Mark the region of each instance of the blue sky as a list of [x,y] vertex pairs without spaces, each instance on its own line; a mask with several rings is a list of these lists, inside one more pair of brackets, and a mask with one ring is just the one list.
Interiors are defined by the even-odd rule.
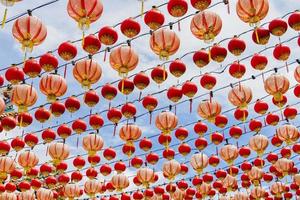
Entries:
[[[77,27],[76,22],[68,16],[66,9],[67,1],[61,0],[56,3],[33,12],[33,14],[41,19],[48,28],[48,36],[44,43],[35,49],[30,56],[36,56],[57,48],[60,43],[69,40],[81,39],[81,32]],[[114,25],[130,16],[135,16],[140,13],[140,3],[135,0],[103,0],[104,10],[103,14],[97,22],[92,24],[88,33],[93,33],[106,25]],[[13,23],[8,23],[0,32],[0,69],[22,61],[23,57],[19,44],[12,38],[11,29]],[[210,10],[219,14],[223,21],[223,27],[221,33],[216,37],[215,42],[235,35],[250,29],[249,25],[240,21],[235,12],[235,0],[230,1],[231,14],[228,15],[226,6],[220,4]],[[187,71],[178,81],[169,74],[168,80],[159,87],[152,81],[150,86],[143,92],[143,96],[162,89],[168,88],[174,84],[181,83],[198,74],[221,69],[220,64],[212,62],[201,71],[193,63],[192,54],[182,58],[187,67]],[[173,60],[188,52],[207,47],[207,44],[195,38],[191,33],[189,28],[191,17],[181,22],[181,31],[179,32],[175,23],[173,29],[181,39],[181,45],[179,51],[169,59]],[[131,74],[144,70],[162,63],[149,47],[149,35],[132,42],[132,47],[138,52],[140,59],[138,67]],[[27,133],[72,120],[89,114],[90,110],[86,105],[82,104],[80,110],[72,115],[67,112],[59,118],[52,117],[48,123],[43,125],[35,121],[33,125],[23,130],[19,128],[9,132],[3,138],[11,138],[23,132]],[[271,0],[269,13],[263,22],[279,17],[300,7],[300,3],[292,0]],[[193,114],[188,112],[189,102],[177,106],[177,114],[181,126],[200,119],[196,112],[197,105],[209,96],[204,96],[193,101]],[[103,71],[102,78],[94,87],[113,81],[118,79],[118,73],[112,70],[108,61],[103,62],[103,53],[93,57],[101,66]],[[26,10],[47,2],[47,0],[35,1],[37,0],[28,1],[24,0],[8,10],[8,19]],[[149,137],[160,133],[154,124],[149,125],[149,116],[145,115],[135,121],[143,129],[142,137]],[[252,88],[253,93],[253,101],[266,95],[263,86],[262,77],[242,83]],[[100,130],[100,135],[105,139],[105,147],[114,146],[123,143],[117,136],[113,137],[113,126],[109,126]],[[84,92],[77,81],[72,77],[72,66],[68,65],[67,70],[68,93],[64,97]],[[246,50],[240,59],[262,50],[266,47],[253,44],[250,33],[241,36],[247,43]],[[223,111],[233,108],[227,99],[229,88],[213,94],[214,98],[222,104]],[[218,75],[216,89],[237,81],[231,78],[226,69],[225,73]],[[295,39],[286,44],[291,47],[292,53],[288,62],[292,62],[299,57],[300,50]],[[84,153],[83,149],[76,147],[77,136],[66,139],[71,148],[71,156]],[[272,49],[262,52],[269,58],[268,70],[285,64],[277,61],[272,57]],[[166,92],[156,96],[159,100],[158,108],[172,104],[166,97]],[[250,58],[242,62],[247,68],[246,78],[261,73],[250,68]],[[108,102],[101,97],[99,105],[92,109],[93,113],[102,111],[108,108]],[[279,73],[288,76],[292,86],[296,83],[293,78],[293,71],[295,64],[290,67],[289,73],[284,69],[279,70]],[[125,103],[125,97],[119,93],[116,99],[112,103],[112,107]],[[166,1],[158,0],[146,1],[145,10],[149,9],[153,5],[158,5]],[[287,32],[281,39],[282,41],[298,35],[290,27]],[[275,132],[275,127],[267,127],[260,133],[271,137]],[[248,133],[238,140],[239,145],[247,145],[249,137],[254,133]],[[288,104],[293,104],[298,101],[293,95],[292,89],[287,92]],[[230,120],[227,127],[240,123],[233,118],[233,111],[226,113]],[[207,92],[199,85],[199,77],[193,80],[198,86],[198,96]],[[229,53],[222,66],[224,66],[237,59]],[[135,102],[138,111],[137,115],[147,112],[139,102]],[[208,155],[215,153],[215,146],[211,145],[203,151]],[[36,105],[43,105],[46,99],[44,95],[39,92],[39,98]],[[165,14],[167,22],[177,20],[169,16],[164,5],[161,9]],[[132,101],[136,99],[139,92],[136,88],[134,92],[128,96],[128,100]],[[153,137],[153,150],[163,148],[157,142],[157,137]],[[272,36],[267,46],[272,46],[278,43],[278,38]],[[189,161],[190,157],[175,156],[177,161],[182,162]],[[189,139],[196,137],[192,126],[188,126],[189,134]],[[161,165],[166,160],[162,159],[154,167],[157,172],[161,171]],[[86,55],[81,49],[80,43],[76,43],[79,53],[76,58]],[[270,112],[277,109],[271,102],[271,97],[264,99],[270,104]],[[249,108],[250,115],[248,120],[257,116],[253,111],[253,104]],[[41,145],[32,150],[36,152],[45,151],[45,146]],[[123,42],[127,39],[122,36],[118,26],[117,29],[120,37],[118,42]],[[136,173],[132,167],[125,172],[129,176]],[[38,90],[38,77],[32,81],[34,86]],[[49,159],[49,157],[40,156],[40,164]],[[122,153],[118,153],[117,160],[127,158]],[[220,131],[215,126],[211,124],[210,131]],[[296,126],[299,125],[298,118],[290,122]],[[141,33],[149,32],[144,24]],[[180,143],[174,136],[171,144]],[[111,178],[99,176],[99,180],[108,180]],[[189,4],[189,13],[196,12]],[[230,138],[229,143],[236,144],[236,140]],[[106,112],[102,114],[107,125]],[[194,140],[188,142],[194,149]],[[138,18],[137,21],[143,24],[143,18]],[[191,168],[188,176],[195,174]],[[220,45],[227,47],[227,40]],[[225,163],[221,161],[220,167],[225,167]],[[228,129],[223,132],[228,138]],[[102,163],[106,162],[101,152]],[[4,9],[0,6],[0,17]],[[138,155],[142,153],[136,145]],[[63,74],[63,69],[59,69],[59,73]],[[70,163],[68,171],[73,169]],[[256,157],[255,152],[249,157]],[[153,120],[158,113],[154,112]],[[160,179],[157,185],[165,180]],[[209,167],[205,171],[214,170]],[[65,64],[61,59],[59,64]],[[236,163],[243,161],[239,158]],[[273,151],[271,147],[266,151]],[[179,175],[178,179],[185,178]],[[84,137],[88,132],[79,137]],[[96,91],[100,96],[100,90]],[[82,101],[82,95],[78,98]],[[209,142],[209,136],[205,137]],[[177,153],[177,147],[173,148]],[[136,188],[131,186],[129,190]],[[249,130],[246,123],[245,128]],[[215,0],[212,3],[220,2]],[[272,73],[267,73],[266,77]],[[120,152],[120,148],[115,149]],[[161,151],[157,152],[161,155]]]

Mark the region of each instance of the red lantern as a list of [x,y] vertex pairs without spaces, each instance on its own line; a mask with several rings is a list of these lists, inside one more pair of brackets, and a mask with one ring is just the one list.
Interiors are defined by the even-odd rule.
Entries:
[[213,89],[217,82],[216,78],[212,75],[207,73],[205,74],[201,77],[200,82],[201,86],[206,89],[209,90]]
[[141,72],[137,74],[134,77],[133,82],[135,86],[136,87],[140,90],[142,90],[146,88],[150,84],[150,80],[148,76],[143,72]]
[[83,39],[82,45],[84,46],[82,46],[84,50],[88,53],[92,55],[96,54],[100,49],[101,48],[101,44],[98,38],[95,36],[91,34],[87,36]]
[[256,119],[251,119],[253,120],[250,120],[249,124],[249,128],[250,130],[255,132],[257,133],[261,130],[262,126],[262,125],[261,121],[260,121]]
[[125,19],[121,24],[120,27],[121,31],[126,37],[131,38],[135,37],[136,36],[140,33],[141,28],[139,23],[132,18],[127,18],[129,19]]
[[182,91],[181,88],[178,88],[174,86],[170,87],[167,91],[167,95],[168,99],[175,103],[179,101],[182,97],[183,93],[182,95]]
[[83,100],[84,98],[84,103],[90,107],[94,107],[99,101],[99,97],[97,93],[95,92],[97,91],[91,90],[87,91],[84,95]]
[[200,137],[202,136],[207,132],[208,128],[206,124],[200,121],[198,122],[194,125],[194,129],[195,133],[199,135]]
[[115,163],[114,168],[115,170],[118,174],[124,172],[126,169],[126,164],[124,162],[120,161],[119,161]]
[[291,106],[289,106],[285,108],[283,113],[286,119],[291,120],[295,119],[295,117],[296,117],[298,113],[296,108]]
[[100,169],[100,173],[104,176],[105,176],[109,175],[112,171],[111,167],[109,165],[105,164],[104,164],[102,165],[101,165]]
[[241,136],[243,132],[242,128],[241,128],[238,126],[232,126],[229,130],[229,135],[234,138],[237,139],[241,137],[239,136]]
[[191,0],[191,3],[194,8],[200,11],[202,11],[206,9],[210,6],[211,2],[211,0]]
[[178,146],[178,151],[181,155],[185,156],[189,154],[191,152],[191,148],[187,143],[183,143]]
[[17,116],[18,126],[22,127],[26,127],[32,124],[33,119],[31,115],[28,113],[19,113]]
[[0,141],[0,155],[3,156],[7,155],[8,154],[10,150],[10,146],[8,142],[6,141]]
[[231,64],[229,68],[229,72],[232,77],[239,79],[243,77],[246,71],[246,69],[245,65],[242,64],[238,62],[235,62]]
[[133,118],[135,116],[136,112],[136,108],[134,104],[130,103],[127,103],[123,105],[121,109],[121,111],[124,117],[130,119],[128,118]]
[[223,128],[227,125],[228,121],[227,117],[224,115],[217,115],[215,119],[215,125],[220,128]]
[[6,80],[10,82],[10,83],[14,85],[18,84],[24,80],[24,77],[25,75],[22,69],[21,69],[16,66],[12,65],[11,67],[6,70],[5,75]]
[[143,160],[142,159],[138,157],[135,157],[131,159],[131,166],[133,166],[135,168],[140,168],[143,164]]
[[252,39],[256,44],[261,45],[266,45],[268,42],[270,37],[270,33],[269,30],[261,27],[260,28],[256,28],[252,33]]
[[51,117],[51,112],[45,108],[43,107],[41,107],[36,110],[34,115],[36,120],[37,120],[41,123],[45,123],[48,119],[49,121],[50,115]]
[[267,111],[269,107],[267,103],[261,100],[257,100],[254,106],[254,108],[255,112],[261,115],[264,115]]
[[102,87],[101,92],[102,96],[109,101],[113,100],[116,96],[117,94],[117,90],[114,86],[109,84],[106,84]]
[[174,17],[181,17],[186,14],[186,13],[188,9],[188,5],[186,1],[187,0],[170,0],[167,5],[167,8],[170,15]]
[[223,142],[224,138],[224,137],[221,133],[217,132],[213,132],[215,133],[212,133],[210,138],[212,143],[215,143],[213,144],[218,145]]
[[8,131],[9,131],[15,128],[17,124],[16,119],[10,116],[7,116],[1,119],[1,125],[3,128],[3,130]]
[[167,71],[163,68],[165,67],[161,67],[159,64],[158,66],[152,69],[151,73],[151,77],[153,80],[154,81],[158,84],[161,84],[162,83],[167,79],[168,75]]
[[158,101],[156,97],[149,95],[145,97],[144,97],[142,101],[142,103],[143,107],[149,111],[150,115],[150,123],[151,125],[152,117],[152,111],[157,107],[158,103]]
[[57,68],[58,66],[58,59],[50,52],[47,53],[42,55],[39,60],[39,63],[41,67],[44,71],[49,72]]
[[214,167],[218,166],[219,162],[220,164],[220,158],[219,160],[218,156],[214,155],[211,155],[209,158],[208,162],[210,163],[208,164]]
[[65,106],[67,110],[71,113],[73,113],[77,111],[78,109],[79,111],[80,106],[80,102],[75,96],[71,96],[70,98],[69,96],[65,102]]
[[85,160],[80,156],[77,156],[73,161],[73,163],[74,167],[78,169],[79,170],[83,168],[85,164]]
[[172,61],[169,66],[169,70],[171,74],[177,78],[178,78],[184,74],[186,70],[186,65],[179,59],[175,59],[177,60]]
[[197,149],[201,151],[202,150],[206,148],[208,144],[207,140],[203,137],[198,138],[196,139],[194,144]]
[[190,103],[190,112],[192,112],[192,100],[194,99],[192,99],[195,95],[197,93],[198,89],[196,84],[190,81],[186,81],[182,86],[181,90],[182,90],[183,95],[187,96],[187,97],[191,99],[189,99]]
[[288,23],[290,27],[294,29],[295,31],[299,31],[300,29],[300,12],[298,11],[296,11],[290,15],[288,19]]
[[66,124],[63,124],[59,126],[57,130],[57,134],[62,138],[65,139],[71,135],[72,133],[71,127],[70,129]]
[[232,54],[236,56],[240,56],[245,50],[246,49],[246,45],[245,41],[244,41],[236,36],[230,40],[228,44],[228,49]]
[[156,30],[157,29],[163,25],[165,20],[164,16],[157,8],[153,6],[153,8],[147,12],[146,13],[144,17],[144,21],[147,26],[152,30]]
[[177,139],[182,141],[186,139],[187,138],[189,133],[187,129],[183,127],[180,127],[176,129],[175,134],[175,135]]
[[280,61],[284,61],[288,60],[289,57],[291,52],[290,48],[288,46],[281,44],[277,45],[276,45],[273,51],[273,54],[274,58]]
[[27,146],[31,147],[32,148],[37,144],[39,140],[37,136],[35,134],[31,133],[30,133],[26,135],[25,134],[24,140]]
[[158,162],[159,158],[159,156],[155,153],[152,152],[147,155],[146,156],[146,160],[149,164],[154,165]]
[[146,152],[150,150],[152,148],[152,144],[151,140],[147,138],[143,138],[139,143],[139,145],[140,149],[141,149]]
[[64,42],[60,44],[58,48],[58,53],[61,58],[65,61],[69,61],[76,57],[77,53],[77,49],[75,45],[74,45],[70,42]]
[[122,114],[120,110],[116,108],[111,108],[107,113],[107,118],[112,122],[115,124],[116,124],[121,120],[122,116]]
[[104,27],[99,30],[98,37],[101,43],[105,44],[106,45],[111,45],[115,44],[118,39],[118,35],[116,31],[111,27],[107,26]]
[[133,81],[129,80],[131,79],[125,78],[121,80],[120,80],[118,84],[118,87],[119,91],[125,95],[128,95],[132,93],[134,89],[134,85]]
[[74,131],[78,134],[80,134],[86,131],[87,127],[86,123],[82,120],[80,119],[75,120],[72,124],[72,127],[73,131]]
[[207,52],[203,49],[199,51],[196,51],[193,56],[193,60],[197,67],[201,68],[204,67],[209,64],[210,60],[209,53]]
[[25,142],[21,139],[23,138],[17,137],[13,139],[12,139],[11,143],[11,147],[17,152],[23,149],[25,145]]
[[227,55],[227,49],[217,44],[214,44],[211,48],[210,50],[211,58],[213,60],[216,62],[220,63],[224,61]]
[[54,139],[55,141],[56,135],[56,134],[53,130],[49,129],[47,129],[43,131],[42,134],[42,139],[47,143],[49,143],[53,141]]
[[254,54],[251,60],[251,65],[254,69],[259,70],[264,70],[268,63],[268,61],[267,57],[259,54]]
[[42,69],[40,65],[37,61],[32,58],[30,58],[24,62],[23,71],[25,74],[31,78],[35,78],[36,77],[40,74]]
[[56,117],[60,117],[65,111],[65,105],[62,103],[58,101],[54,102],[50,105],[50,110],[53,116],[54,115]]
[[269,28],[268,26],[270,33],[271,33],[275,36],[278,36],[279,37],[283,35],[287,30],[288,26],[286,22],[284,20],[280,19],[276,19],[272,20],[269,24]]
[[103,118],[99,115],[97,114],[92,114],[94,115],[90,115],[89,119],[89,123],[91,127],[95,130],[97,130],[101,128],[103,126],[104,122]]

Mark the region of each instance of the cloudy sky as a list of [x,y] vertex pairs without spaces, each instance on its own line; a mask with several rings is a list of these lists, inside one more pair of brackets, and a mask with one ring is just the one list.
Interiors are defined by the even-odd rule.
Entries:
[[[43,44],[33,50],[30,56],[37,56],[57,48],[59,44],[65,41],[80,39],[82,34],[74,20],[68,16],[66,9],[67,5],[67,0],[60,0],[53,4],[34,11],[33,15],[41,19],[47,27],[48,35]],[[99,20],[91,25],[87,33],[94,33],[104,26],[117,24],[127,18],[140,14],[140,3],[135,0],[103,0],[104,12]],[[192,53],[182,59],[187,67],[186,73],[178,80],[169,75],[168,80],[159,87],[152,81],[150,87],[143,91],[143,95],[155,93],[156,91],[166,89],[175,84],[184,82],[194,76],[213,71],[221,71],[223,67],[237,60],[237,58],[229,54],[222,65],[212,62],[200,71],[192,61]],[[209,9],[222,17],[223,29],[213,42],[218,42],[226,38],[232,37],[250,29],[249,25],[240,21],[235,12],[235,6],[236,0],[230,0],[230,14],[227,13],[227,6],[221,3]],[[12,64],[22,62],[23,54],[17,41],[15,41],[11,33],[13,22],[5,25],[4,29],[0,29],[0,69],[7,67]],[[180,49],[170,60],[178,59],[186,53],[208,47],[209,45],[195,38],[190,31],[191,16],[180,23],[181,31],[177,29],[177,24],[174,24],[173,29],[180,38],[181,42]],[[60,118],[51,117],[50,121],[45,124],[35,122],[32,126],[22,129],[18,128],[6,134],[5,138],[12,138],[22,132],[27,133],[38,131],[37,136],[41,134],[40,130],[73,120],[89,114],[90,110],[86,105],[82,104],[80,110],[74,114],[66,113]],[[137,68],[131,74],[156,66],[163,63],[151,50],[149,46],[149,36],[147,35],[132,42],[132,47],[138,52],[140,60]],[[263,55],[268,56],[269,62],[266,70],[286,65],[285,63],[276,61],[272,56],[273,48],[267,48],[276,45],[279,41],[277,37],[271,36],[270,42],[265,46],[258,46],[253,43],[251,37],[252,32],[240,36],[247,42],[247,49],[238,59],[244,58],[261,51]],[[203,100],[208,98],[207,92],[199,84],[199,77],[192,80],[197,84],[199,89],[197,96],[203,95],[193,101],[194,108],[193,113],[188,113],[189,101],[176,106],[180,126],[199,120],[196,110],[197,105]],[[300,7],[299,0],[270,0],[270,10],[263,23],[282,16]],[[93,88],[97,87],[120,78],[117,72],[113,71],[108,62],[103,60],[104,54],[100,53],[93,58],[101,65],[103,72],[101,79]],[[135,121],[143,129],[143,137],[152,137],[154,145],[152,150],[157,150],[163,148],[157,142],[157,135],[159,131],[154,124],[149,125],[149,116],[146,114]],[[34,0],[28,1],[24,0],[8,10],[8,19],[25,11],[47,2],[47,0]],[[253,80],[243,82],[253,90],[253,102],[267,94],[263,89],[262,75]],[[113,126],[107,126],[99,132],[104,139],[106,147],[119,145],[123,143],[117,135],[113,137]],[[72,76],[72,66],[68,64],[67,71],[68,90],[65,97],[85,92]],[[214,98],[222,104],[223,112],[233,107],[226,98],[230,87],[214,93]],[[217,79],[216,89],[238,81],[230,77],[227,68],[224,73],[216,75]],[[291,54],[288,64],[299,58],[300,52],[296,38],[285,44],[291,47]],[[82,148],[76,146],[77,135],[67,139],[67,144],[70,145],[72,151],[71,156],[85,153]],[[251,69],[249,58],[241,62],[247,66],[247,72],[242,79],[246,79],[261,72]],[[173,104],[167,99],[165,91],[157,96],[159,100],[159,109]],[[289,74],[285,69],[280,69],[279,73],[288,76],[292,86],[296,83],[293,78],[293,73],[296,63],[289,67]],[[101,97],[100,103],[90,111],[99,113],[108,108],[108,102]],[[193,131],[193,125],[185,127],[189,130],[189,143],[194,150],[194,140],[197,136]],[[299,34],[290,28],[282,37],[281,42],[295,37]],[[145,4],[145,10],[149,9],[154,5],[159,5],[167,1],[159,0],[148,0]],[[127,98],[119,93],[116,99],[112,102],[112,106],[117,106],[124,103]],[[254,133],[247,133],[238,140],[239,146],[248,144],[248,139]],[[260,133],[269,137],[275,133],[275,127],[266,127]],[[225,114],[230,120],[227,127],[240,123],[233,118],[233,110]],[[165,14],[166,22],[173,22],[177,19],[169,16],[165,5],[159,9]],[[289,90],[287,94],[289,105],[295,104],[297,100],[293,95],[293,91]],[[216,146],[211,144],[203,152],[210,155],[216,152]],[[146,33],[150,30],[144,25],[143,18],[139,17],[137,21],[142,25],[141,33]],[[77,58],[87,55],[82,49],[80,43],[75,43],[79,51]],[[120,33],[119,26],[115,27],[119,34],[118,43],[126,42],[126,38]],[[128,97],[128,101],[134,101],[140,92],[136,90]],[[146,112],[139,102],[134,102],[138,110],[138,115]],[[44,95],[39,92],[38,106],[44,104],[46,99]],[[248,120],[257,116],[253,111],[253,103],[249,108],[249,116]],[[278,111],[276,107],[272,105],[270,96],[264,100],[270,103],[270,111]],[[188,162],[190,157],[175,156],[179,162]],[[164,161],[163,157],[154,169],[159,172]],[[42,149],[45,153],[45,146],[39,145],[32,150],[37,152]],[[119,153],[116,160],[127,160],[126,156]],[[132,167],[125,172],[130,176],[136,172]],[[210,132],[222,131],[210,124]],[[32,83],[37,90],[39,81],[37,77]],[[195,9],[189,4],[188,14],[194,13]],[[51,158],[40,156],[40,164]],[[111,123],[106,118],[106,112],[101,113],[107,124]],[[137,149],[136,154],[144,158],[144,153]],[[219,44],[227,48],[228,39]],[[111,178],[99,176],[99,181],[108,180]],[[289,123],[300,125],[297,118]],[[181,143],[174,137],[171,144]],[[244,128],[249,131],[248,124],[239,125]],[[229,139],[229,143],[236,144],[237,140]],[[4,7],[0,6],[0,16],[4,11]],[[228,130],[224,130],[224,136],[228,138]],[[226,163],[222,161],[219,167],[225,167]],[[192,168],[187,176],[194,175]],[[101,163],[106,163],[106,159],[102,157]],[[121,146],[115,149],[121,153]],[[204,171],[210,171],[214,169],[209,167]],[[266,151],[276,151],[272,147]],[[238,159],[235,163],[240,163],[243,159]],[[250,157],[255,158],[256,154],[252,153]],[[220,1],[213,0],[212,5]],[[64,67],[58,73],[63,74]],[[70,163],[68,171],[73,169]],[[273,73],[266,73],[266,78]],[[80,136],[80,141],[87,133]],[[161,111],[153,113],[154,117]],[[173,148],[177,153],[177,145]],[[162,151],[156,151],[161,156]],[[225,144],[218,145],[219,149]],[[209,134],[205,138],[209,141]],[[65,62],[60,60],[62,66]],[[100,96],[100,90],[96,91]],[[178,179],[184,178],[180,175]],[[79,98],[82,101],[82,94]],[[0,74],[5,74],[2,70]],[[129,190],[135,188],[131,186]],[[163,182],[162,178],[159,183]]]

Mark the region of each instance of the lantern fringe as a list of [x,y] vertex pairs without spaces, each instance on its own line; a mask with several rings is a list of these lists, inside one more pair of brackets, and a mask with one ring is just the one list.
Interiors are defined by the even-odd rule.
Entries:
[[149,123],[151,126],[152,120],[152,111],[149,111]]
[[104,53],[104,57],[103,61],[105,62],[106,61],[107,53],[107,49],[105,49]]
[[116,132],[117,122],[114,127],[113,134],[114,138],[116,134]]
[[2,23],[1,27],[4,28],[6,21],[8,10],[9,9],[5,8],[4,15],[3,16]]
[[227,11],[230,16],[230,4],[229,0],[227,2]]
[[189,100],[190,102],[190,106],[189,104],[190,110],[189,108],[191,114],[192,112],[193,99],[191,97]]
[[76,145],[78,149],[79,146],[79,135],[77,135],[77,140]]
[[289,63],[285,62],[285,65],[287,73],[289,73],[289,69],[288,64]]
[[181,31],[181,27],[180,22],[179,20],[177,24],[178,26],[178,31],[180,32]]
[[255,27],[255,31],[254,29],[256,38],[258,45],[260,42],[257,29],[259,28],[257,27]]
[[140,91],[138,101],[140,102],[141,101],[142,91]]
[[144,12],[144,0],[141,0],[141,18],[143,16]]
[[66,78],[67,66],[67,64],[65,64],[64,73],[64,78]]

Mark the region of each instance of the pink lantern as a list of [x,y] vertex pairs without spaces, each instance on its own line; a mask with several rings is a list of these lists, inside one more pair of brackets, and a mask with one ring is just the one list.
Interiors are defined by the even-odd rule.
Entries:
[[208,156],[205,154],[201,153],[197,153],[192,156],[190,161],[191,165],[193,168],[198,174],[198,175],[202,173],[203,169],[205,169],[208,165]]
[[74,199],[75,198],[80,197],[80,187],[78,185],[74,184],[66,184],[63,189],[63,192],[66,197],[70,199]]
[[169,134],[176,128],[178,123],[178,119],[176,115],[174,113],[165,111],[167,112],[162,112],[158,115],[157,116],[155,122],[157,128],[163,132],[163,134]]
[[283,99],[283,95],[288,91],[290,83],[289,82],[288,78],[284,77],[286,76],[280,75],[275,74],[273,75],[272,75],[265,80],[264,85],[265,91],[269,94],[273,96],[276,101],[280,101]]
[[9,174],[14,170],[16,166],[14,160],[12,158],[8,157],[0,157],[0,180],[2,180],[2,181],[6,179],[7,178],[7,174]]
[[37,200],[54,200],[54,195],[52,191],[48,189],[42,188],[41,188],[37,190],[37,192],[36,196]]
[[53,163],[56,167],[59,164],[69,156],[70,152],[68,145],[67,145],[63,143],[51,143],[49,146],[49,154],[53,161]]
[[222,159],[226,162],[227,162],[228,165],[232,165],[235,160],[238,157],[239,153],[238,155],[238,150],[236,146],[234,145],[228,145],[224,146],[220,149],[219,154]]
[[122,126],[119,133],[120,138],[124,141],[129,145],[133,145],[133,142],[137,140],[141,137],[142,132],[140,128],[136,125],[132,124],[127,124],[123,126]]
[[179,163],[175,160],[169,160],[171,161],[167,161],[163,163],[162,169],[164,177],[165,177],[170,180],[174,180],[176,176],[180,173],[181,169],[180,163]]
[[222,107],[221,106],[217,101],[211,100],[206,100],[202,102],[201,102],[198,107],[198,112],[199,116],[207,120],[212,123],[216,122],[215,121],[216,116],[218,116],[221,112]]
[[252,136],[249,141],[249,147],[254,151],[260,156],[263,155],[264,152],[268,146],[269,142],[267,137],[263,135],[254,135],[256,136]]
[[97,193],[101,190],[101,184],[96,180],[87,180],[84,185],[84,190],[85,192],[90,198],[94,198]]
[[21,153],[18,157],[18,164],[24,168],[26,172],[27,171],[31,169],[37,165],[39,161],[39,160],[38,156],[34,153],[30,151],[25,151]]
[[118,175],[114,175],[111,180],[112,185],[116,188],[117,191],[122,191],[122,190],[127,188],[129,185],[129,181],[126,175],[122,174],[116,174]]
[[145,188],[148,188],[150,183],[153,181],[155,174],[153,170],[148,168],[142,168],[137,171],[137,176],[138,180],[142,183]]
[[104,144],[102,137],[96,134],[89,134],[83,138],[82,145],[84,149],[84,150],[88,151],[88,155],[91,156],[97,155],[96,154],[97,152],[101,150]]
[[291,125],[285,125],[278,127],[276,131],[276,134],[280,140],[284,141],[288,145],[290,145],[295,142],[299,139],[299,132],[297,128],[295,126]]
[[57,98],[61,97],[62,96],[66,93],[67,89],[67,85],[66,80],[62,77],[56,74],[47,74],[47,75],[42,77],[39,84],[40,90],[43,94],[47,96],[47,100],[50,102],[55,102]]
[[18,106],[18,112],[27,112],[27,108],[34,105],[36,102],[38,97],[35,88],[29,85],[25,84],[19,84],[21,85],[16,85],[13,87],[11,99],[12,104]]
[[251,102],[252,98],[252,93],[251,88],[247,87],[249,86],[238,85],[230,90],[228,94],[228,100],[235,106],[236,106],[241,109],[246,109],[248,104]]

